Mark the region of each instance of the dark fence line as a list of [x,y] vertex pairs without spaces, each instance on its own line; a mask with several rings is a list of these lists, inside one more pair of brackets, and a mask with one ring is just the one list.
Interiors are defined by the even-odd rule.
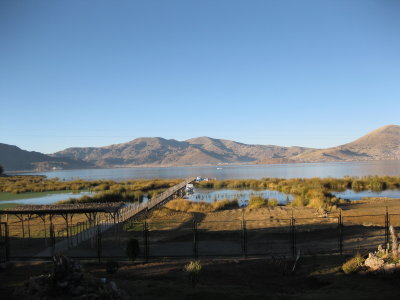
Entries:
[[[274,256],[279,255],[296,256],[299,251],[305,255],[310,254],[348,254],[358,251],[374,250],[381,244],[385,249],[390,241],[390,233],[389,229],[392,219],[399,227],[400,223],[400,214],[386,214],[374,215],[346,216],[309,218],[296,218],[253,220],[207,221],[193,219],[184,221],[150,221],[146,219],[140,222],[132,219],[106,230],[97,225],[96,234],[86,241],[80,243],[76,242],[76,247],[69,249],[63,253],[72,257],[83,258],[91,258],[100,260],[109,258],[120,259],[127,259],[124,249],[129,239],[137,239],[140,246],[140,258],[147,261],[153,258],[176,257],[195,258],[203,257],[256,256]],[[55,254],[55,245],[63,240],[84,238],[81,229],[74,225],[64,229],[70,235],[58,234],[55,224],[50,224],[46,236],[18,238],[12,234],[13,226],[6,223],[0,223],[0,261],[6,261],[11,259],[49,258]],[[40,257],[36,256],[46,247],[52,249],[47,256]],[[43,226],[36,226],[43,231]]]

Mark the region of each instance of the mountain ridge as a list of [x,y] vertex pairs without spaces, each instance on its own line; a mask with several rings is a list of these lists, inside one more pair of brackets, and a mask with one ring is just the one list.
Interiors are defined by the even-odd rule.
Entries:
[[16,146],[0,143],[0,165],[2,165],[6,171],[44,171],[49,170],[54,168],[59,169],[68,169],[87,168],[91,168],[96,167],[92,164],[84,161],[67,158],[57,157],[50,156],[39,152],[23,150]]
[[[45,155],[35,158],[37,162],[31,161],[27,166],[44,168],[53,166],[57,167],[74,168],[98,167],[105,168],[119,167],[154,166],[184,166],[230,164],[263,164],[286,163],[321,162],[371,160],[400,160],[400,125],[386,125],[368,133],[352,142],[337,146],[324,149],[319,149],[296,146],[287,147],[271,145],[246,144],[224,139],[217,139],[204,136],[181,141],[159,137],[141,137],[125,143],[115,144],[102,147],[72,147],[47,155],[36,152],[36,155]],[[3,160],[0,146],[0,163],[8,169]]]

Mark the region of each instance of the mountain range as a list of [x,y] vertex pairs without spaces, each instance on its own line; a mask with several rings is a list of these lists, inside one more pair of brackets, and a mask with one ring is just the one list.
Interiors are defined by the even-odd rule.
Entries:
[[387,125],[371,132],[353,142],[335,147],[323,149],[308,148],[295,146],[291,147],[284,147],[272,145],[251,145],[228,140],[205,137],[200,137],[182,141],[157,137],[147,138],[138,138],[126,143],[118,144],[102,147],[73,147],[48,155],[36,152],[29,152],[10,145],[0,144],[0,164],[7,170],[42,170],[54,168],[72,169],[77,168],[101,168],[144,166],[178,166],[201,165],[234,164],[260,164],[283,163],[310,162],[352,161],[361,160],[400,160],[400,125]]

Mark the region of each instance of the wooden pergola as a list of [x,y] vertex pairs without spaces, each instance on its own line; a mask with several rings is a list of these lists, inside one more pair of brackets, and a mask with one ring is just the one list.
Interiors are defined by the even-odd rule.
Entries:
[[99,213],[104,213],[109,214],[115,223],[119,214],[119,210],[124,207],[124,203],[120,202],[114,202],[110,203],[93,203],[48,205],[22,205],[11,208],[0,210],[0,216],[4,215],[8,224],[8,216],[12,215],[18,218],[21,222],[23,238],[25,237],[24,224],[25,218],[27,221],[29,237],[30,235],[30,219],[35,215],[39,217],[43,223],[45,236],[46,238],[46,219],[48,218],[51,225],[53,224],[53,216],[60,216],[65,220],[67,231],[67,237],[69,237],[68,227],[72,224],[73,216],[76,214],[84,214],[87,218],[90,225],[93,226],[97,224],[98,219],[97,217]]

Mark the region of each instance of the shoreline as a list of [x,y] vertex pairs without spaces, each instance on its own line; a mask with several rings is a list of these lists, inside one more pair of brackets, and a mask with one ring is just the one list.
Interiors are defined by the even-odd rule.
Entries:
[[[274,163],[229,163],[211,164],[189,165],[134,165],[106,167],[79,168],[63,169],[51,170],[53,169],[45,170],[15,170],[7,171],[1,176],[6,176],[9,174],[17,174],[23,175],[26,173],[43,173],[54,172],[67,171],[90,170],[101,170],[124,169],[154,169],[161,168],[159,169],[174,168],[196,168],[217,167],[245,166],[250,167],[265,166],[294,165],[303,164],[307,165],[312,164],[337,164],[377,162],[388,162],[393,161],[400,162],[400,159],[389,159],[385,160],[360,160],[338,161],[326,161],[304,162],[296,162]],[[31,174],[27,174],[28,176]]]

